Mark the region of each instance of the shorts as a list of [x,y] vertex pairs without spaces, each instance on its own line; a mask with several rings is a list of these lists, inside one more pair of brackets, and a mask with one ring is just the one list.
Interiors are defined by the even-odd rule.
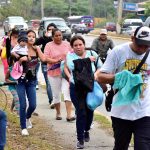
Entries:
[[48,76],[48,77],[51,87],[53,95],[53,103],[56,104],[61,102],[61,99],[62,95],[60,94],[63,94],[64,100],[65,101],[71,101],[69,87],[69,82],[65,79],[59,76],[55,76],[55,77]]

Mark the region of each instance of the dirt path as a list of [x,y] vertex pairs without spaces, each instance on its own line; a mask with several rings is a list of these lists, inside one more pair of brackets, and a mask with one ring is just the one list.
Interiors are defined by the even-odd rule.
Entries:
[[[76,144],[76,135],[75,122],[69,123],[66,120],[66,115],[64,102],[63,101],[61,106],[62,110],[62,115],[63,119],[59,121],[57,120],[55,120],[55,110],[49,109],[48,101],[45,89],[40,88],[37,92],[37,96],[38,98],[37,103],[37,107],[36,111],[39,115],[39,117],[45,120],[52,128],[56,134],[57,140],[58,143],[66,150],[72,150],[77,148],[75,148]],[[85,143],[85,149],[90,150],[112,150],[113,148],[113,138],[106,133],[102,129],[98,128],[98,125],[95,121],[94,123],[94,127],[91,131],[91,140],[89,143]]]

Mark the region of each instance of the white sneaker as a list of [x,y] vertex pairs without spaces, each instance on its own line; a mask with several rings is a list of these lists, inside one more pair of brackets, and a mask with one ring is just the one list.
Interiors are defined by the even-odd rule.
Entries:
[[30,120],[31,119],[26,119],[26,123],[27,129],[31,129],[32,128],[32,124]]
[[39,88],[38,84],[37,86],[36,84],[36,90],[40,89]]
[[90,127],[91,130],[94,126],[94,122],[93,122]]
[[21,131],[22,136],[28,136],[29,134],[28,130],[26,128]]

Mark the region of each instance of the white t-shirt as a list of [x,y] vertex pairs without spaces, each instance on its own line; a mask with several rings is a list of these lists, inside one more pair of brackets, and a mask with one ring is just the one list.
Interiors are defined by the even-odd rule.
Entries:
[[[111,115],[112,116],[123,119],[130,120],[135,120],[146,116],[150,116],[150,53],[149,56],[147,58],[140,71],[141,74],[142,72],[142,75],[144,83],[142,92],[141,97],[139,101],[139,103],[133,103],[129,105],[121,106],[112,106]],[[133,52],[129,45],[131,43],[125,43],[127,44],[120,45],[115,47],[109,54],[104,64],[101,68],[102,73],[103,72],[110,73],[116,73],[121,71],[122,70],[128,70],[133,72],[136,68],[141,60],[145,54],[145,53],[141,55],[137,55],[134,51]],[[115,101],[115,97],[114,95],[113,101]]]
[[16,52],[17,54],[24,55],[28,55],[28,50],[27,46],[23,47],[18,44],[11,50],[11,53]]

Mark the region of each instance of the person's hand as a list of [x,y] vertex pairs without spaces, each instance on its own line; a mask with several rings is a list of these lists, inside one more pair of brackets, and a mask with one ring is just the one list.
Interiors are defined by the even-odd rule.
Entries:
[[23,56],[25,57],[21,57],[19,60],[19,64],[20,63],[27,61],[28,61],[28,60],[27,56]]
[[60,58],[56,59],[56,63],[60,63],[62,60],[61,56]]
[[45,36],[48,37],[49,37],[48,32],[45,32]]
[[88,57],[90,58],[91,62],[97,61],[95,60],[97,59],[93,56]]

